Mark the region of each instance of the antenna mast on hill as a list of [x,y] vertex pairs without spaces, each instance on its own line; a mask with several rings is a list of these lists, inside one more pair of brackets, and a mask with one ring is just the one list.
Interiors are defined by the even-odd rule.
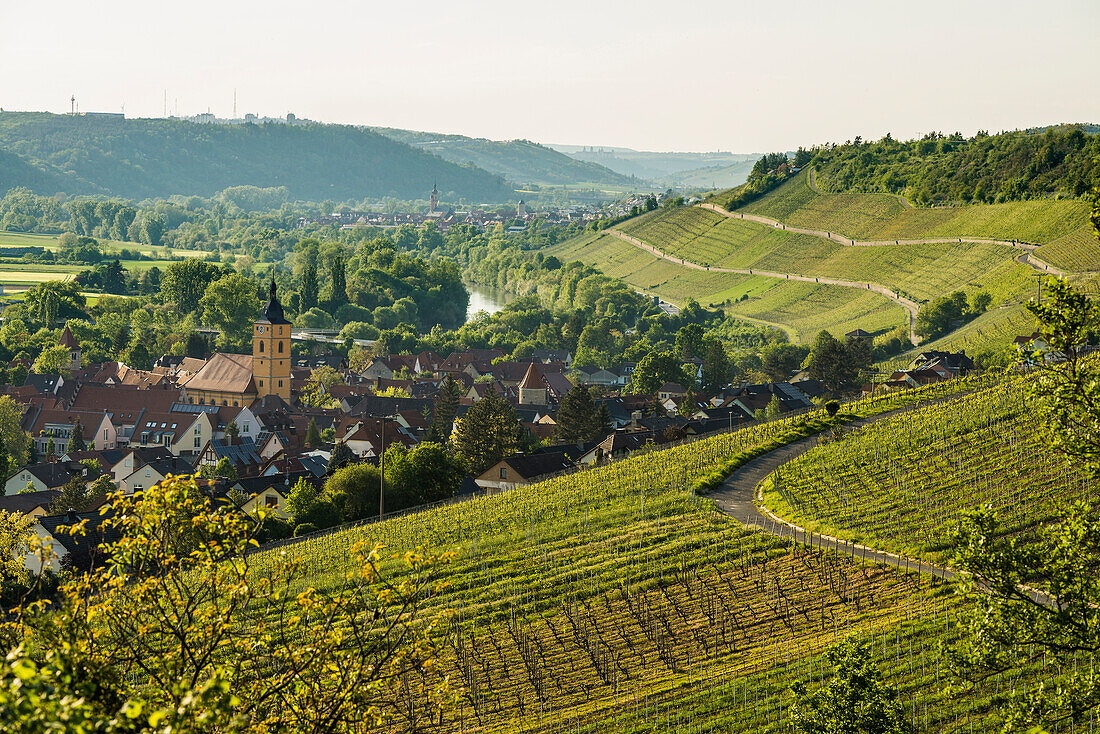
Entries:
[[71,110],[70,112],[71,116],[75,116],[75,95],[72,95],[70,100],[71,104]]

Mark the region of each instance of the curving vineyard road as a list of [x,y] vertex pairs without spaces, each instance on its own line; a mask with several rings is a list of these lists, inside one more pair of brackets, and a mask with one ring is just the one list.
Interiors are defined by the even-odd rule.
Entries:
[[[808,530],[777,516],[762,504],[761,482],[777,469],[820,443],[821,435],[805,438],[774,450],[749,461],[731,474],[719,489],[709,494],[720,510],[742,524],[782,538],[788,538],[807,546],[834,550],[871,563],[880,563],[949,580],[955,579],[958,575],[950,568]],[[957,395],[908,406],[868,418],[860,419],[846,424],[846,428],[858,428],[936,403],[963,399],[967,395]],[[1051,606],[1054,600],[1047,594],[1028,587],[1020,587],[1034,599],[1047,606]]]
[[898,294],[889,288],[873,283],[859,282],[823,277],[806,276],[788,273],[751,269],[741,269],[703,266],[693,262],[672,256],[637,238],[612,228],[604,231],[655,256],[686,268],[710,272],[719,272],[749,275],[756,275],[786,280],[792,280],[839,286],[875,292],[897,303],[907,310],[909,317],[909,326],[910,340],[919,345],[920,339],[915,332],[915,325],[919,304]]
[[[804,545],[836,550],[875,563],[882,563],[909,570],[914,570],[947,579],[955,579],[955,573],[947,568],[822,534],[812,532],[780,518],[758,503],[760,483],[781,466],[820,444],[821,436],[811,436],[781,447],[748,462],[730,475],[720,488],[708,495],[722,511],[741,523],[780,537],[791,538]],[[846,428],[854,429],[910,411],[926,407],[930,402],[903,408],[846,424]]]

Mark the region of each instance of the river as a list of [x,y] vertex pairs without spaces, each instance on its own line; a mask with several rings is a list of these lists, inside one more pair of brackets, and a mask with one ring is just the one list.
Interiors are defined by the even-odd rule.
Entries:
[[514,298],[514,294],[496,288],[470,283],[464,283],[469,293],[469,303],[466,318],[467,322],[471,321],[481,310],[492,314],[502,310],[506,304]]

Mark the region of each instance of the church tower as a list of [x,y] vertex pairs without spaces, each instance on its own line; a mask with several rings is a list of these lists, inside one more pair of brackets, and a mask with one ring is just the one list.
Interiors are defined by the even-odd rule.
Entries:
[[435,183],[433,183],[433,188],[430,197],[430,212],[436,212],[438,205],[438,192],[437,187]]
[[289,402],[290,398],[291,366],[291,327],[276,296],[276,286],[273,275],[269,290],[269,300],[254,323],[253,338],[253,378],[259,397],[274,394]]

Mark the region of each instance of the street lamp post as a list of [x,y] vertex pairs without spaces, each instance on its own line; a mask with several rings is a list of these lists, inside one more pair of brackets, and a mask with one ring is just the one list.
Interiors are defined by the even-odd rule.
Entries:
[[381,521],[383,517],[384,505],[384,464],[385,442],[385,432],[386,416],[380,418],[381,451],[379,458],[380,479],[379,492],[379,520]]

